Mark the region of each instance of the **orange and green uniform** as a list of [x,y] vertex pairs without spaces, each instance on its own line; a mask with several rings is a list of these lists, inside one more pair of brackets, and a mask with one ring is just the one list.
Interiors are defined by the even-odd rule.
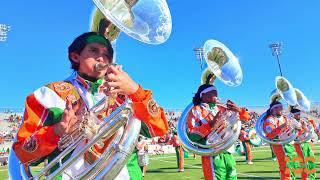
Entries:
[[314,129],[314,131],[318,136],[318,140],[320,137],[320,132],[318,127],[316,123],[313,119],[308,119],[309,121],[312,125]]
[[241,129],[239,137],[240,142],[241,141],[244,148],[246,159],[246,161],[252,161],[252,157],[251,148],[250,139],[248,134],[245,130]]
[[[103,88],[102,90],[103,79],[92,82],[83,78],[75,72],[74,74],[64,81],[51,83],[38,89],[26,98],[24,117],[23,122],[17,134],[17,141],[12,145],[14,150],[21,163],[28,165],[36,165],[42,162],[47,158],[49,162],[60,153],[57,145],[60,137],[54,133],[54,124],[60,122],[66,105],[66,99],[71,100],[75,106],[76,114],[80,112],[84,106],[90,108],[101,99]],[[133,101],[134,116],[142,121],[141,134],[148,137],[165,135],[168,130],[168,124],[163,109],[156,104],[152,97],[152,92],[139,87],[137,91],[128,97]],[[125,168],[130,179],[141,179],[142,175],[137,160],[137,153],[133,153]],[[109,98],[107,105],[108,108],[97,117],[101,119],[109,115],[118,106],[118,102],[124,101],[119,97]],[[94,156],[87,152],[84,159],[88,162],[94,160]],[[106,140],[102,149],[100,149],[95,146],[94,150],[98,153],[108,145],[108,140]]]
[[[202,104],[193,107],[193,109],[189,112],[187,121],[188,125],[188,135],[190,140],[198,143],[205,144],[207,136],[211,133],[212,129],[208,122],[213,120],[215,116],[221,109],[217,106],[213,104],[202,103]],[[236,167],[236,163],[231,153],[226,150],[221,153],[217,155],[213,156],[202,156],[202,162],[203,172],[205,180],[211,180],[215,179],[219,180],[232,179],[237,179]],[[245,109],[241,109],[239,113],[240,119],[244,120],[248,120],[250,116]]]
[[[292,144],[278,145],[273,144],[272,147],[278,161],[280,172],[281,180],[284,180],[295,179],[295,176],[293,170],[299,168],[299,164],[295,161],[293,161],[297,156],[297,154]],[[282,129],[281,125],[285,123],[286,123],[287,119],[286,118],[282,116],[279,118],[269,115],[264,119],[263,128],[264,131],[268,139],[278,139]]]
[[[316,178],[316,170],[315,157],[311,147],[311,143],[310,141],[308,142],[298,143],[294,143],[294,146],[296,151],[298,155],[298,159],[297,160],[300,164],[300,168],[302,169],[299,169],[298,173],[301,173],[301,179],[304,180],[315,180]],[[304,121],[300,121],[302,122],[298,122],[299,124],[302,128],[298,130],[298,136],[301,136],[305,131],[306,130],[302,127],[305,127]]]
[[176,153],[177,162],[178,170],[180,171],[184,171],[184,153],[181,142],[180,141],[177,135],[175,133],[168,144],[172,144],[175,149]]

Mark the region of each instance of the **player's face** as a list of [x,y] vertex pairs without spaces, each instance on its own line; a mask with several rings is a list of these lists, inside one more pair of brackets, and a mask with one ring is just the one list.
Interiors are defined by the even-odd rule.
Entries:
[[213,91],[210,91],[206,93],[205,92],[202,96],[202,101],[205,103],[216,103],[218,102],[217,97],[217,91],[215,90],[211,90]]
[[72,60],[79,64],[79,67],[78,72],[80,72],[94,78],[99,78],[103,77],[106,73],[107,70],[97,71],[95,69],[95,64],[100,63],[104,65],[110,64],[112,61],[112,59],[107,49],[104,45],[97,43],[89,43],[91,44],[87,44],[80,54],[73,53],[72,56]]
[[301,116],[301,114],[300,113],[296,113],[294,116],[295,119],[300,120]]
[[281,104],[280,106],[273,108],[272,112],[273,110],[273,115],[277,116],[281,116],[282,115],[283,107]]

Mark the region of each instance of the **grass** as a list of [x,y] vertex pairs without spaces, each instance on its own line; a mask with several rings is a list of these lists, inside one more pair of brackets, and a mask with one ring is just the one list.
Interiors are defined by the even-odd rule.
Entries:
[[[151,156],[150,159],[149,169],[143,180],[161,180],[192,179],[192,180],[199,179],[204,179],[203,176],[201,162],[201,157],[199,156],[195,159],[191,157],[185,159],[185,172],[181,173],[177,173],[177,167],[175,155],[171,154],[172,155],[165,155]],[[279,179],[279,174],[278,163],[271,160],[271,154],[269,146],[267,147],[259,147],[253,149],[253,165],[247,165],[245,161],[245,157],[236,155],[234,156],[236,160],[237,165],[237,169],[238,179]],[[315,153],[317,162],[317,168],[318,178],[320,177],[319,173],[320,173],[319,169],[320,163],[319,164],[320,156],[320,144],[315,146]],[[300,175],[297,175],[298,179],[300,178]]]
[[[177,167],[175,154],[164,155],[150,156],[150,162],[146,176],[145,175],[144,180],[166,180],[189,179],[195,180],[200,179],[204,179],[203,176],[201,162],[201,158],[199,155],[195,160],[191,155],[189,158],[185,158],[185,172],[179,173],[177,171]],[[271,154],[269,146],[267,147],[259,147],[253,149],[253,165],[247,165],[245,162],[245,157],[241,156],[235,155],[237,166],[238,179],[249,179],[247,180],[256,179],[279,179],[279,171],[277,162],[271,161]],[[317,162],[317,177],[320,178],[320,173],[319,169],[320,165],[319,161],[320,159],[320,143],[315,146],[315,153]],[[7,167],[0,167],[0,179],[8,179]],[[299,180],[300,175],[297,175]]]

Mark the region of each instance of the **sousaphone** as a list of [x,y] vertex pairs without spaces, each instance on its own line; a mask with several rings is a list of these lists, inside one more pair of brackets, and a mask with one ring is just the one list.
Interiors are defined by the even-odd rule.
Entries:
[[[282,76],[277,76],[275,79],[275,83],[276,89],[271,92],[270,98],[270,102],[279,101],[283,99],[284,101],[293,106],[297,104],[297,100],[296,91],[288,80]],[[265,112],[257,119],[255,127],[258,136],[264,141],[271,144],[285,144],[289,143],[294,140],[297,136],[297,132],[296,132],[294,127],[289,125],[287,131],[283,131],[279,136],[279,139],[271,139],[267,137],[265,133],[263,128],[263,124],[266,118],[267,114],[267,112]],[[292,117],[288,116],[287,115],[287,119],[289,123],[287,124],[293,124],[294,121]]]
[[[238,60],[235,56],[225,45],[218,41],[214,40],[207,40],[202,48],[197,48],[196,51],[197,55],[201,60],[205,60],[204,70],[201,77],[201,84],[212,84],[215,78],[220,79],[224,83],[230,86],[237,86],[241,84],[243,75],[242,76],[242,71]],[[239,117],[237,113],[228,110],[221,116],[223,121],[227,122],[227,128],[223,129],[215,129],[208,135],[207,140],[205,145],[194,142],[190,140],[188,136],[187,121],[189,112],[193,109],[193,103],[190,103],[185,109],[182,114],[178,122],[177,129],[178,135],[184,147],[190,151],[197,154],[202,155],[208,156],[216,154],[231,147],[238,138],[240,132],[241,126],[241,122],[239,121]],[[225,106],[224,104],[220,104],[218,105]]]
[[[293,141],[296,143],[300,144],[304,142],[308,141],[312,139],[315,132],[314,133],[314,129],[311,123],[309,122],[308,117],[304,116],[305,117],[300,117],[300,123],[298,122],[296,122],[297,126],[298,126],[302,125],[299,127],[303,129],[303,133],[296,137],[297,138]],[[289,107],[288,111],[290,112],[292,108],[299,108],[302,110],[301,114],[303,114],[310,111],[311,107],[311,103],[310,102],[304,94],[299,89],[295,88],[295,92],[297,97],[297,104],[294,106],[289,106]],[[292,116],[294,116],[293,114]]]

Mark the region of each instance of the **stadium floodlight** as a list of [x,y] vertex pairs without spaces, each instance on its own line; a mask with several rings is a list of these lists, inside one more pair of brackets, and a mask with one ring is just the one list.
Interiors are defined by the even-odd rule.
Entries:
[[204,56],[204,52],[203,48],[194,48],[194,51],[197,59],[199,60],[202,71],[203,69],[203,64]]
[[269,49],[270,47],[272,51],[272,55],[275,56],[276,56],[279,68],[280,74],[282,77],[282,71],[280,61],[281,50],[282,44],[281,42],[275,42],[277,43],[273,43],[269,45]]
[[5,42],[7,39],[7,34],[9,30],[10,32],[11,26],[4,24],[0,24],[0,42]]

